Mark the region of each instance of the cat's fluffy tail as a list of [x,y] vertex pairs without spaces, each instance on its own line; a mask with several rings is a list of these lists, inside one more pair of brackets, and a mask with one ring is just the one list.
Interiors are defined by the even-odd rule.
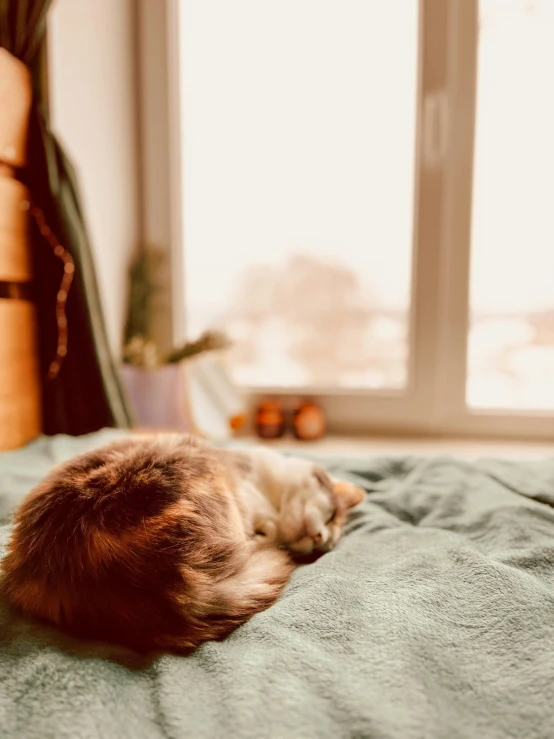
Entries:
[[232,576],[218,583],[215,593],[217,600],[223,609],[234,609],[240,618],[241,611],[246,611],[249,616],[251,612],[270,606],[278,596],[290,576],[293,569],[293,565],[288,555],[280,550],[268,547],[258,547],[252,552],[242,568]]
[[193,629],[182,635],[170,636],[168,642],[165,637],[159,647],[173,649],[188,649],[203,641],[223,638],[254,615],[268,608],[276,601],[291,575],[295,566],[287,553],[274,547],[252,544],[240,568],[232,574],[215,583],[212,581],[204,593],[197,591],[192,601],[183,602],[183,610]]

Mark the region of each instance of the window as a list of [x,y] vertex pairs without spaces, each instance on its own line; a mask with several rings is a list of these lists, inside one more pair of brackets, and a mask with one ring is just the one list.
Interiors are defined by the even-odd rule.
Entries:
[[188,325],[193,334],[216,325],[228,331],[235,345],[229,358],[236,380],[243,386],[317,388],[401,388],[406,386],[411,285],[418,35],[418,0],[384,3],[301,0],[185,0],[182,4],[182,53],[183,155],[186,262],[185,300]]
[[554,97],[547,92],[554,81],[554,0],[393,0],[388,3],[341,0],[183,0],[175,4],[175,94],[179,101],[178,149],[183,273],[181,302],[189,334],[216,327],[226,329],[235,343],[228,360],[236,381],[250,392],[317,393],[323,399],[333,428],[545,436],[554,434],[554,327],[554,233],[554,138]]
[[554,95],[550,94],[554,81],[554,2],[546,0],[481,0],[478,54],[477,97],[470,306],[471,310],[467,396],[469,406],[485,408],[554,409]]

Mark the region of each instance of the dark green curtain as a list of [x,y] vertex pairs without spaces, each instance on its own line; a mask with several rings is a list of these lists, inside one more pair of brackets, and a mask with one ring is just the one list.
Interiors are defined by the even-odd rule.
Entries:
[[[68,335],[68,354],[57,378],[43,381],[43,429],[46,434],[63,433],[79,435],[107,426],[129,426],[130,418],[117,370],[110,352],[102,316],[92,256],[74,173],[70,163],[50,129],[47,106],[41,84],[46,18],[51,0],[0,0],[0,45],[24,62],[31,70],[34,82],[34,98],[30,120],[28,166],[19,176],[29,188],[33,202],[43,210],[48,224],[75,261],[75,275],[67,303]],[[57,330],[55,315],[56,296],[62,276],[62,265],[33,225],[32,240],[35,281],[34,288],[38,317],[39,347],[42,377],[45,378],[50,363],[56,354]]]

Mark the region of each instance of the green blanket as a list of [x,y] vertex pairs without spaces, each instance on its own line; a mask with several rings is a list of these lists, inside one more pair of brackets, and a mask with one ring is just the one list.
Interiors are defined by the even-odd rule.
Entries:
[[[345,537],[335,551],[297,570],[279,603],[257,616],[222,643],[207,643],[189,658],[163,654],[143,661],[131,652],[75,640],[11,614],[5,607],[0,612],[0,737],[23,739],[140,738],[256,738],[364,737],[379,739],[469,739],[554,737],[554,461],[521,464],[487,461],[471,464],[444,458],[421,460],[403,458],[347,462],[327,460],[334,471],[362,485],[371,493],[354,514]],[[53,463],[108,439],[113,431],[91,437],[43,439],[18,452],[0,455],[0,546],[9,534],[9,511]]]

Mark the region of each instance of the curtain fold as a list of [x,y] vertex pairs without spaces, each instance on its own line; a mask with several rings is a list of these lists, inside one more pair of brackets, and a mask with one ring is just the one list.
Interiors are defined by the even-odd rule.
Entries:
[[[0,44],[30,68],[35,82],[28,138],[28,165],[19,175],[30,190],[32,201],[43,210],[48,224],[61,243],[71,254],[75,262],[74,280],[67,303],[68,352],[58,376],[51,380],[44,379],[42,389],[43,429],[46,434],[63,433],[79,435],[107,426],[129,427],[131,420],[118,372],[111,354],[103,321],[91,249],[74,172],[67,157],[50,129],[47,106],[40,89],[41,66],[41,49],[44,42],[47,13],[52,0],[0,0]],[[55,314],[56,298],[62,276],[62,265],[45,243],[37,228],[31,223],[34,272],[34,291],[37,308],[41,377],[46,378],[49,364],[56,355],[57,327]]]

